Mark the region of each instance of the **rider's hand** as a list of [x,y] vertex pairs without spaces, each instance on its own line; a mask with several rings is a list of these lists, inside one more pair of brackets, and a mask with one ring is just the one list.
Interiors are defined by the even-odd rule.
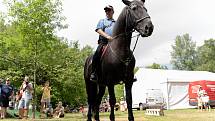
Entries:
[[105,37],[109,40],[112,40],[114,38],[110,36]]

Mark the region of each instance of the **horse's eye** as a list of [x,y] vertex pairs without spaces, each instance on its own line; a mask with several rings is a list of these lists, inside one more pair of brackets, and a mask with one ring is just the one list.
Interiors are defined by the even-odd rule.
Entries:
[[130,7],[133,11],[134,10],[137,8],[137,5],[135,4],[131,4]]

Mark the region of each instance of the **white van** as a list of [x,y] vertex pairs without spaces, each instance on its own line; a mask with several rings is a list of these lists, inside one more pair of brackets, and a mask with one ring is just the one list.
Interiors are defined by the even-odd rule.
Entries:
[[133,101],[132,106],[133,109],[142,110],[148,108],[158,108],[163,107],[164,103],[164,99],[162,91],[159,89],[148,89],[146,90],[141,92],[139,91],[135,92],[135,90],[131,90],[133,91],[132,93],[132,97]]
[[146,103],[148,108],[152,107],[156,107],[156,108],[164,105],[164,99],[162,91],[159,89],[148,89],[146,95]]

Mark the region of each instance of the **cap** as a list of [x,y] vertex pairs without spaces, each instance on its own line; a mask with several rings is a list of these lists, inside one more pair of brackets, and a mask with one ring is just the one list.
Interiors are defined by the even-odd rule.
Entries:
[[8,79],[7,77],[6,81],[10,81],[9,77]]
[[108,5],[104,7],[104,10],[114,10],[113,7],[114,6]]

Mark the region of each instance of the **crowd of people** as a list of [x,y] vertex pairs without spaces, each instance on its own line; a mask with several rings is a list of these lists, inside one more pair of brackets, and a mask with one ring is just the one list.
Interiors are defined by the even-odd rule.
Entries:
[[[25,118],[24,119],[28,118],[29,107],[31,103],[32,98],[33,86],[31,82],[29,81],[29,77],[25,77],[22,84],[19,89],[19,90],[15,92],[14,89],[15,88],[11,85],[11,81],[8,77],[5,81],[2,79],[0,79],[0,118],[3,119],[6,117],[6,113],[9,106],[9,101],[11,100],[15,100],[14,109],[18,109],[18,117],[21,119]],[[57,105],[55,109],[54,110],[51,104],[51,87],[49,81],[46,81],[41,91],[42,91],[41,103],[40,112],[41,114],[45,114],[46,117],[51,118],[60,118],[64,117],[64,109],[63,104],[60,100]],[[197,96],[198,104],[198,109],[201,110],[206,109],[204,110],[210,109],[209,101],[209,97],[204,89],[200,86],[198,92],[197,91],[198,98]],[[109,105],[108,100],[105,100],[101,105],[101,112],[108,112],[110,109]],[[125,111],[126,111],[127,106],[125,101],[123,97],[121,97],[121,99],[119,103],[119,110],[124,112]],[[87,113],[84,111],[84,107],[83,104],[80,108],[80,112],[84,114]]]
[[[23,81],[23,82],[20,87],[16,92],[10,82],[11,81],[8,77],[5,81],[2,79],[0,79],[0,118],[2,119],[6,118],[6,114],[7,110],[9,107],[9,101],[14,102],[14,104],[12,104],[14,109],[18,110],[18,113],[14,115],[16,115],[19,119],[27,119],[29,116],[28,111],[29,113],[29,108],[31,104],[33,90],[33,86],[31,82],[29,81],[29,77],[26,76]],[[64,117],[64,108],[61,101],[58,103],[55,109],[52,108],[51,101],[51,96],[50,91],[51,93],[51,88],[49,84],[49,81],[46,81],[41,91],[43,92],[41,99],[41,103],[40,112],[41,114],[45,114],[46,116],[51,118],[53,117],[60,118]]]

